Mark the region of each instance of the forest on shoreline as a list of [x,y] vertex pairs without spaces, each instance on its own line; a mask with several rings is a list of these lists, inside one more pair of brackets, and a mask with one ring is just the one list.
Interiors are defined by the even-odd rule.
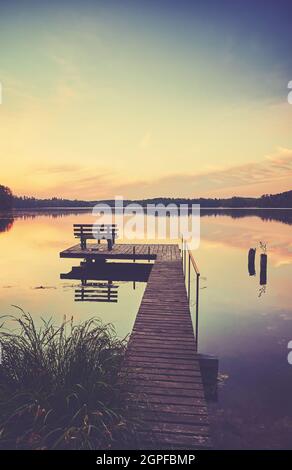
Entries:
[[[235,196],[230,198],[175,198],[161,197],[148,199],[128,200],[123,201],[124,206],[130,204],[136,203],[144,207],[150,204],[162,204],[166,206],[170,204],[175,204],[177,205],[186,204],[190,206],[193,204],[198,204],[203,208],[292,208],[292,190],[277,194],[266,194],[256,198]],[[0,210],[22,209],[63,208],[70,208],[93,207],[98,203],[102,203],[114,207],[115,203],[115,199],[107,200],[86,201],[77,199],[73,200],[55,197],[43,199],[25,196],[14,196],[10,188],[0,185]]]

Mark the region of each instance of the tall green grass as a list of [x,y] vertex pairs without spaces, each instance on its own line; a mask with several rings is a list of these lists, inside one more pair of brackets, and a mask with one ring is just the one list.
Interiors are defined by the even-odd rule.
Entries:
[[118,339],[112,326],[103,324],[99,320],[93,319],[75,326],[72,321],[63,323],[60,327],[56,327],[50,322],[42,321],[42,326],[37,328],[31,316],[21,310],[20,317],[9,317],[16,325],[16,329],[11,330],[11,321],[9,330],[1,328],[0,335],[0,342],[2,346],[2,363],[0,367],[0,449],[97,449],[124,448],[131,434],[131,422],[127,408],[124,387],[126,378],[121,379],[119,372],[127,343]]

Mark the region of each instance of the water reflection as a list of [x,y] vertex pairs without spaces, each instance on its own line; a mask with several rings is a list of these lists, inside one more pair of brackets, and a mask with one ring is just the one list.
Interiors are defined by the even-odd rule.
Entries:
[[150,273],[153,265],[152,263],[140,263],[110,262],[99,262],[85,263],[81,262],[79,266],[73,266],[70,272],[65,274],[60,275],[60,279],[73,279],[82,281],[95,280],[122,281],[126,281],[147,282]]
[[233,219],[240,219],[254,216],[259,218],[263,221],[276,221],[281,222],[285,224],[292,225],[292,209],[256,209],[258,208],[250,209],[215,209],[201,208],[201,217],[208,216],[214,217],[221,216],[227,216]]
[[0,232],[8,232],[12,227],[14,222],[14,218],[11,216],[4,215],[6,216],[4,216],[0,215]]
[[[233,219],[240,219],[254,216],[259,218],[263,221],[277,221],[285,224],[292,225],[292,209],[275,209],[271,208],[261,209],[256,208],[250,209],[251,208],[233,209],[207,208],[201,207],[200,213],[201,217],[227,216]],[[13,213],[13,217],[26,219],[39,217],[42,216],[50,218],[61,218],[75,215],[77,216],[81,214],[92,214],[92,208],[84,207],[86,208],[66,208],[68,209],[60,208],[52,209],[30,210],[15,210]],[[174,216],[171,210],[168,210],[164,217],[170,217]]]
[[33,219],[43,217],[55,219],[60,218],[72,216],[77,216],[81,214],[91,214],[93,209],[86,207],[88,208],[80,208],[76,209],[70,208],[66,209],[58,208],[54,209],[52,208],[44,209],[28,210],[30,209],[14,210],[13,213],[13,217],[26,220]]
[[218,402],[218,380],[219,362],[219,358],[215,356],[207,354],[199,354],[199,360],[202,379],[205,397],[208,402]]
[[[224,210],[208,211],[204,209],[201,213],[201,245],[194,255],[205,281],[200,292],[200,353],[220,357],[218,378],[217,403],[209,403],[209,412],[214,448],[291,448],[292,418],[292,368],[287,361],[287,344],[291,340],[292,322],[292,293],[291,289],[292,269],[292,243],[291,239],[292,211],[276,210]],[[74,322],[80,322],[96,316],[116,327],[119,337],[125,337],[131,332],[144,290],[147,277],[145,270],[151,270],[151,266],[130,265],[112,268],[110,262],[100,270],[93,269],[88,273],[84,266],[72,267],[73,261],[59,259],[58,253],[72,244],[72,224],[77,223],[92,223],[91,210],[80,213],[63,211],[60,218],[57,212],[49,214],[19,216],[13,213],[14,221],[13,229],[0,235],[0,308],[1,314],[15,314],[12,304],[21,306],[32,314],[35,319],[52,317],[57,324],[61,323],[65,314],[74,316]],[[75,290],[81,286],[82,278],[89,283],[107,283],[110,279],[114,285],[118,285],[118,303],[74,302]],[[268,283],[261,285],[260,264],[261,254],[265,254],[260,247],[260,240],[266,240],[268,247],[266,273],[263,269],[262,280]],[[256,248],[255,263],[256,276],[250,277],[247,264],[249,248]],[[133,269],[138,278],[135,292],[132,288]],[[60,269],[68,274],[61,278],[74,281],[59,281]],[[267,287],[266,294],[258,298],[259,290]],[[54,286],[54,288],[33,288],[37,286]],[[195,285],[192,278],[192,292]]]
[[[60,275],[60,279],[66,279],[79,280],[80,282],[75,289],[75,301],[90,302],[118,302],[118,285],[114,282],[133,282],[133,290],[136,290],[136,283],[146,283],[148,278],[153,264],[146,263],[107,262],[103,260],[97,260],[89,262],[81,262],[79,266],[73,266],[70,272],[65,274]],[[101,282],[93,282],[95,281],[103,281]]]
[[118,303],[118,285],[112,283],[112,281],[108,281],[103,283],[99,282],[100,283],[85,281],[87,280],[82,280],[82,284],[75,289],[75,299],[74,297],[75,302],[107,302],[111,302]]

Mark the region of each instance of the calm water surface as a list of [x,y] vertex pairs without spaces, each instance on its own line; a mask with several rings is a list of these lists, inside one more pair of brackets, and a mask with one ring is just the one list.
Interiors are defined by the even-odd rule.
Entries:
[[[216,448],[292,448],[292,367],[287,360],[287,344],[292,338],[292,212],[270,211],[241,211],[203,212],[201,219],[201,245],[194,253],[201,272],[199,337],[199,352],[216,356],[219,362],[217,401],[209,402],[211,427]],[[118,303],[98,302],[75,302],[75,291],[80,289],[80,281],[60,279],[60,273],[68,273],[79,261],[59,259],[59,252],[75,243],[72,234],[72,223],[92,223],[92,217],[89,213],[60,215],[28,213],[22,214],[14,214],[14,219],[2,216],[0,220],[0,313],[5,314],[16,313],[11,304],[20,306],[31,313],[39,323],[41,317],[48,318],[53,317],[56,322],[73,317],[76,323],[95,316],[114,324],[119,336],[125,336],[130,332],[145,288],[145,282],[115,282]],[[268,263],[267,282],[265,286],[260,286],[259,271],[260,242],[267,244]],[[255,276],[249,276],[247,261],[248,250],[253,247],[257,247]]]

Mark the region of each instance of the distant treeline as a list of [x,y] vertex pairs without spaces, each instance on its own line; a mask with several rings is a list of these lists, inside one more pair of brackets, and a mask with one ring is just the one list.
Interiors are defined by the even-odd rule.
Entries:
[[12,191],[8,187],[1,185],[0,186],[0,209],[3,210],[9,210],[13,207],[14,197],[13,199]]
[[282,208],[279,210],[274,210],[274,208],[266,208],[239,208],[236,210],[225,208],[204,208],[200,213],[200,217],[217,216],[227,216],[233,219],[239,219],[249,217],[257,217],[264,221],[277,221],[285,224],[292,225],[292,210]]
[[27,208],[36,209],[43,208],[76,207],[92,207],[97,203],[92,201],[72,200],[60,198],[55,197],[46,199],[39,199],[32,197],[25,197],[27,196],[22,197],[14,196],[13,207],[19,209],[29,209]]
[[[138,200],[124,200],[124,205],[131,203],[137,203],[143,206],[150,204],[189,204],[187,205],[198,204],[204,208],[251,208],[255,207],[260,208],[292,208],[292,190],[287,192],[271,195],[264,195],[258,198],[239,197],[225,198],[197,198],[193,199],[183,198],[157,198]],[[32,197],[15,197],[13,199],[13,207],[20,209],[25,208],[38,209],[42,208],[87,207],[92,207],[98,203],[103,203],[114,207],[115,201],[113,200],[94,201],[72,200],[59,198],[39,199]]]
[[[173,204],[187,204],[190,206],[193,204],[199,204],[203,208],[292,208],[292,190],[286,192],[270,195],[264,195],[258,198],[239,197],[225,198],[157,198],[138,200],[124,200],[124,205],[131,203],[137,203],[145,207],[149,204],[162,204],[166,205]],[[73,200],[54,197],[46,199],[40,199],[32,197],[22,196],[24,197],[14,196],[8,187],[0,185],[0,210],[10,210],[11,208],[20,209],[33,209],[56,208],[77,208],[86,207],[90,208],[99,203],[103,203],[114,207],[115,201],[113,200],[93,201]]]

